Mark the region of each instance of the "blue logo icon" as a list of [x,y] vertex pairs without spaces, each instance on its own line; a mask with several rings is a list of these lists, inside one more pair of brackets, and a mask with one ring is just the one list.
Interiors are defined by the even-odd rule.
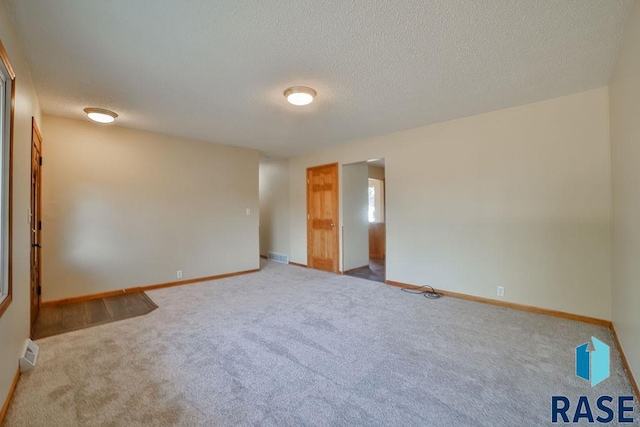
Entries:
[[[617,406],[614,396],[603,395],[594,400],[590,401],[588,396],[583,395],[579,397],[574,408],[569,397],[561,395],[552,396],[551,403],[551,423],[579,423],[584,419],[590,424],[595,422],[602,423],[612,423],[616,425],[634,422],[633,411],[634,396],[617,396]],[[590,342],[583,343],[575,348],[576,360],[576,376],[591,382],[591,388],[610,377],[610,347],[592,336]]]
[[596,338],[592,336],[591,340],[593,344],[592,349],[589,349],[589,341],[576,347],[576,375],[579,377],[591,382],[591,386],[593,387],[606,379],[610,376],[610,347]]

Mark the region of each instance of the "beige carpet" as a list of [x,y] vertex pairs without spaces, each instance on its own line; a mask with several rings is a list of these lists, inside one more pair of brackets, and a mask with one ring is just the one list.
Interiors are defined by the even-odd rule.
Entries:
[[[550,424],[550,396],[564,394],[576,402],[577,396],[624,395],[633,394],[608,330],[601,327],[450,298],[428,300],[379,283],[266,262],[261,272],[216,281],[148,292],[159,308],[148,315],[40,340],[41,352],[37,368],[21,378],[8,414],[7,426],[267,425],[380,425],[505,426]],[[612,347],[611,377],[593,388],[574,374],[574,348],[594,335]]]

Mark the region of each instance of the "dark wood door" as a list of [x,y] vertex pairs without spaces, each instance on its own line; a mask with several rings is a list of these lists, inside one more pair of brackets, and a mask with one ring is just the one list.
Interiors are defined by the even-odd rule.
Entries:
[[41,292],[41,195],[42,142],[42,138],[36,124],[35,119],[32,119],[32,151],[31,174],[31,263],[30,285],[31,305],[31,329],[33,330],[40,308]]
[[338,236],[338,163],[307,169],[307,210],[308,216],[307,221],[308,267],[333,272],[338,272],[339,249]]

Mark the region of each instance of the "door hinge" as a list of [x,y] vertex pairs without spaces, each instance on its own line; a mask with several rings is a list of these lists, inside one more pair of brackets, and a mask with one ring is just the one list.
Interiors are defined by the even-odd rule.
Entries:
[[41,295],[42,290],[41,286],[38,286],[37,289],[37,294],[40,295]]
[[38,221],[38,229],[41,230],[42,230],[42,222],[40,221]]
[[43,158],[41,155],[39,158],[39,165],[42,166],[43,164]]

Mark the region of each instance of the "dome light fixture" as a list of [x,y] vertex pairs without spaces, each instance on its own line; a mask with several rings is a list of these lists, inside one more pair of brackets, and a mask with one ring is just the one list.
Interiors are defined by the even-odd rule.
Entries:
[[298,106],[302,106],[310,104],[318,94],[314,89],[308,87],[302,86],[295,86],[289,88],[284,91],[284,95],[289,103]]
[[96,122],[104,124],[113,123],[118,116],[119,115],[114,112],[106,109],[90,107],[83,110],[87,115],[89,119]]

